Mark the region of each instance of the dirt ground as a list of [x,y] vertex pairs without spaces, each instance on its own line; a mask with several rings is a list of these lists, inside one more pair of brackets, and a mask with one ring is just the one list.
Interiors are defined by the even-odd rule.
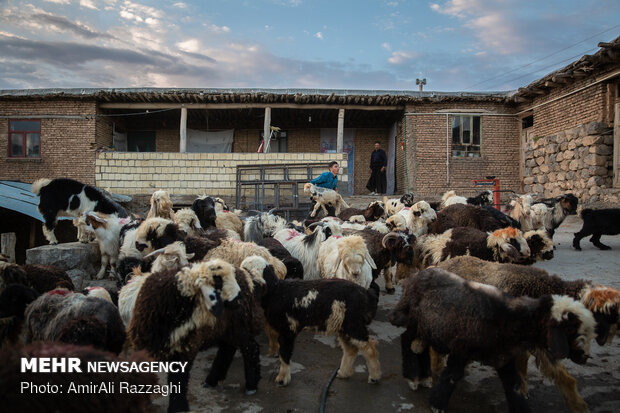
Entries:
[[[278,387],[274,382],[279,366],[279,359],[266,356],[267,342],[265,334],[260,335],[262,375],[258,393],[245,397],[243,389],[242,359],[237,355],[226,380],[215,389],[205,389],[200,385],[215,354],[214,349],[199,354],[192,369],[189,393],[189,400],[192,410],[204,412],[315,412],[319,410],[321,394],[328,380],[339,364],[341,352],[334,338],[303,331],[298,337],[292,359],[292,381],[288,387]],[[360,355],[356,361],[355,374],[349,379],[335,379],[330,387],[325,407],[326,412],[429,412],[428,388],[412,392],[401,374],[400,335],[403,329],[394,327],[387,321],[387,315],[399,299],[402,290],[399,285],[394,295],[381,294],[377,316],[370,326],[371,333],[378,339],[383,376],[380,384],[368,385],[365,363]],[[554,240],[557,246],[554,260],[536,265],[569,280],[586,278],[620,289],[620,236],[602,236],[602,242],[612,247],[611,251],[600,251],[586,239],[581,240],[582,252],[576,251],[571,246],[573,234],[581,228],[581,220],[576,216],[569,216],[557,231]],[[584,367],[567,360],[563,362],[577,380],[580,393],[593,413],[620,412],[620,337],[616,337],[612,344],[602,347],[592,342],[592,357]],[[474,363],[467,368],[465,377],[458,385],[448,405],[448,412],[506,412],[507,408],[499,379],[491,368]],[[568,411],[560,394],[553,384],[543,378],[530,359],[529,378],[529,406],[533,412],[555,413]],[[167,406],[168,399],[161,397],[154,402],[163,412]]]

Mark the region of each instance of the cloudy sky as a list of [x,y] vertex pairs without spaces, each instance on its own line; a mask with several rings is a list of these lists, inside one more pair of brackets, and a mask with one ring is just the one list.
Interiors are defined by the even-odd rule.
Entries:
[[620,1],[616,0],[351,0],[222,0],[212,1],[43,0],[39,1],[0,0],[0,89],[93,87],[302,88],[417,90],[416,78],[427,78],[426,91],[480,91],[516,89],[587,54],[596,52],[598,42],[612,40],[620,35]]

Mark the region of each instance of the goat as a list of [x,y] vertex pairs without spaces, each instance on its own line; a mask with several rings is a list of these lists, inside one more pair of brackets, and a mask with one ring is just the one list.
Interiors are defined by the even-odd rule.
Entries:
[[51,245],[59,243],[54,234],[58,216],[69,216],[76,217],[87,212],[92,211],[109,215],[113,215],[119,218],[129,217],[125,209],[95,187],[67,178],[39,179],[33,183],[31,189],[33,193],[39,196],[38,209],[44,218],[43,233]]
[[420,379],[427,381],[430,376],[429,346],[439,353],[448,355],[447,365],[430,394],[430,406],[439,411],[445,410],[456,384],[463,376],[466,365],[472,361],[478,361],[495,368],[502,382],[510,411],[529,411],[525,398],[516,391],[518,380],[515,356],[525,349],[545,351],[553,361],[568,357],[576,363],[584,364],[589,356],[590,342],[594,335],[595,322],[592,315],[581,303],[566,296],[546,295],[536,299],[527,297],[513,297],[492,286],[466,280],[441,268],[430,268],[417,273],[406,281],[401,299],[389,317],[392,324],[408,329],[401,336],[401,349],[403,356],[403,374],[410,381],[410,387],[415,388]]
[[347,378],[353,374],[353,363],[360,350],[365,358],[369,373],[368,382],[375,383],[380,379],[381,373],[377,341],[369,337],[367,326],[376,315],[378,298],[378,288],[365,289],[347,280],[335,279],[311,280],[279,280],[272,271],[265,270],[263,274],[266,282],[266,290],[261,302],[269,327],[277,332],[279,345],[280,369],[275,381],[277,385],[285,386],[289,384],[291,379],[290,362],[296,336],[306,327],[314,327],[327,334],[336,334],[343,351],[338,377]]
[[291,255],[289,251],[279,241],[272,237],[262,239],[258,243],[258,245],[267,248],[271,255],[280,260],[286,267],[286,279],[296,278],[299,279],[303,279],[304,271],[301,261]]
[[530,256],[529,246],[519,230],[512,228],[505,228],[488,233],[469,227],[456,227],[438,235],[429,234],[419,238],[417,245],[419,252],[418,268],[425,268],[455,256],[470,255],[489,261],[508,262],[515,262]]
[[278,231],[286,227],[286,220],[280,216],[270,213],[262,213],[260,214],[246,219],[244,226],[243,240],[247,242],[253,242],[258,243],[262,238],[271,237]]
[[366,209],[348,208],[344,209],[337,215],[341,220],[345,221],[350,220],[350,217],[360,215],[364,217],[365,221],[376,221],[382,217],[385,213],[384,207],[382,201],[373,201],[368,205]]
[[[593,315],[596,322],[596,341],[601,345],[610,342],[617,331],[620,320],[620,291],[586,280],[566,281],[541,269],[512,264],[501,264],[483,261],[474,257],[458,257],[438,264],[442,268],[466,279],[495,286],[504,292],[516,296],[527,296],[535,298],[550,294],[567,295],[583,304]],[[567,405],[572,412],[588,412],[587,405],[578,393],[575,380],[560,362],[550,360],[545,352],[534,351],[537,366],[543,374],[553,380],[561,392]],[[524,355],[519,366],[521,380],[521,392],[527,395],[527,384],[526,377],[528,356]]]
[[187,208],[183,208],[183,209],[176,211],[173,221],[176,223],[180,230],[184,231],[187,235],[192,236],[201,236],[203,233],[203,229],[200,223],[200,221],[193,209]]
[[173,204],[168,193],[163,190],[158,190],[153,193],[150,200],[150,209],[147,216],[147,219],[157,217],[174,220]]
[[213,198],[203,195],[205,196],[198,197],[193,203],[191,208],[196,214],[199,219],[201,227],[206,230],[206,229],[215,228],[216,214],[215,202]]
[[310,183],[306,183],[304,186],[304,193],[311,195],[311,199],[316,202],[312,212],[310,213],[310,217],[315,217],[319,207],[321,208],[326,216],[328,215],[327,206],[333,207],[335,210],[335,216],[339,215],[342,207],[349,208],[349,205],[344,200],[339,193],[331,189],[322,188]]
[[613,209],[603,209],[597,210],[589,209],[585,209],[580,213],[583,220],[583,225],[580,231],[574,234],[573,243],[573,247],[577,250],[581,250],[580,244],[580,240],[589,235],[593,235],[590,239],[594,246],[602,250],[608,250],[612,248],[601,243],[600,239],[602,235],[616,235],[620,234],[620,208]]

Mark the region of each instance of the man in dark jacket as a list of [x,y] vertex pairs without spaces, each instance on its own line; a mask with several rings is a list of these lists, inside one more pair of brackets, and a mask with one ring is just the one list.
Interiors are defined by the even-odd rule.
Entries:
[[374,145],[374,150],[371,154],[370,165],[371,175],[366,187],[370,191],[370,195],[385,194],[387,185],[386,178],[387,157],[385,151],[380,148],[380,144],[377,140]]

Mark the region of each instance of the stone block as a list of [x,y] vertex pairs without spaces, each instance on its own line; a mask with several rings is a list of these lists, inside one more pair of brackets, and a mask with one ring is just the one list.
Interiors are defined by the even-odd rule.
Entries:
[[584,146],[597,145],[603,143],[604,140],[602,136],[598,135],[589,135],[584,137],[582,143]]
[[570,160],[569,168],[571,171],[575,171],[579,169],[580,163],[578,160],[572,160],[571,162]]
[[551,169],[548,164],[544,164],[540,166],[539,169],[541,173],[545,174],[549,173]]
[[585,157],[584,161],[586,165],[593,166],[603,166],[607,164],[608,157],[595,154],[589,154],[589,155]]
[[548,178],[547,175],[541,175],[537,176],[537,182],[541,184],[544,184],[548,182]]
[[545,162],[545,158],[541,156],[540,156],[536,158],[536,164],[540,166],[541,165]]
[[594,145],[589,148],[589,153],[593,153],[599,155],[609,156],[609,155],[613,154],[613,147],[608,145],[600,144],[598,145]]
[[77,269],[89,275],[97,274],[100,264],[100,255],[98,245],[95,241],[87,244],[77,242],[52,245],[46,245],[30,249],[26,251],[26,264],[43,264],[54,265],[66,271]]
[[567,146],[569,150],[572,150],[576,148],[577,146],[577,142],[573,140],[573,141],[568,142],[568,145]]
[[563,159],[568,160],[569,160],[573,159],[575,152],[571,150],[570,150],[563,152]]
[[604,122],[592,122],[588,124],[587,124],[585,128],[586,133],[589,135],[597,135],[602,133],[608,129]]

